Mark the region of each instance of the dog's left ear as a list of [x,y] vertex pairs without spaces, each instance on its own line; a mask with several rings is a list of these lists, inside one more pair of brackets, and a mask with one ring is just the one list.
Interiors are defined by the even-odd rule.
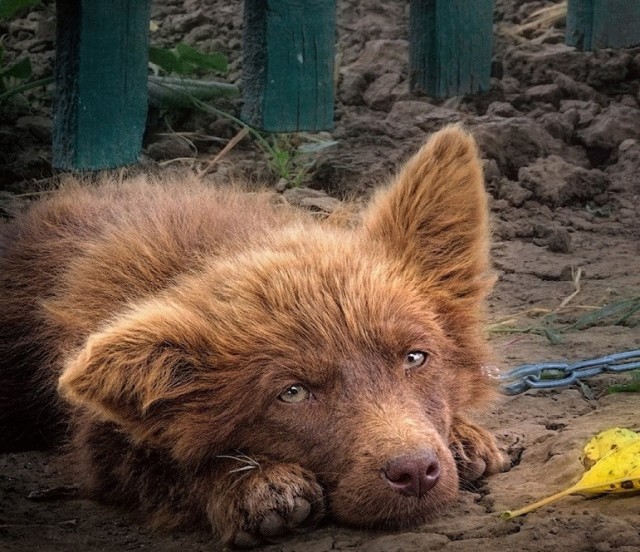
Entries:
[[231,405],[235,404],[223,390],[229,374],[220,375],[213,361],[213,347],[208,337],[212,331],[208,321],[183,306],[167,301],[154,301],[136,307],[87,339],[83,347],[67,360],[58,381],[58,393],[70,403],[85,408],[100,420],[114,423],[135,442],[147,442],[160,445],[183,459],[195,458],[209,447],[224,449],[234,429],[233,422],[241,419],[240,404],[234,411]]
[[458,302],[476,302],[484,296],[492,280],[486,276],[488,268],[488,209],[482,169],[474,139],[458,126],[450,126],[438,132],[408,161],[391,186],[376,196],[364,216],[364,228],[369,238],[381,242],[392,256],[398,258],[404,270],[410,272],[428,291],[444,293]]

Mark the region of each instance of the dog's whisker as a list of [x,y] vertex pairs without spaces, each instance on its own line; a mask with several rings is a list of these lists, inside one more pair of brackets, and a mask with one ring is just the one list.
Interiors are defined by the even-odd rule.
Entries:
[[236,468],[228,471],[228,473],[236,473],[241,472],[258,469],[258,467],[254,465],[248,465],[242,467]]

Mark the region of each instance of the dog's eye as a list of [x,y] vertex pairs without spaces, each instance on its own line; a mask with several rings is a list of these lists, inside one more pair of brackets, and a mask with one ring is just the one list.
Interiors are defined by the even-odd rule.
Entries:
[[279,395],[279,399],[287,403],[298,403],[308,399],[311,397],[310,391],[306,389],[302,384],[296,384],[291,386],[285,391]]
[[408,370],[414,369],[424,365],[427,361],[428,357],[427,353],[420,351],[411,351],[405,355],[404,368]]

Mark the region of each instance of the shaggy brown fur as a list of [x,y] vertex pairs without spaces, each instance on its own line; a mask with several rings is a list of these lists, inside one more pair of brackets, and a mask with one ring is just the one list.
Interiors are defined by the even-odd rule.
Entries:
[[0,245],[0,393],[3,448],[27,446],[51,434],[50,420],[63,420],[70,435],[72,453],[92,497],[146,515],[155,526],[212,526],[225,542],[245,547],[315,522],[327,512],[339,522],[367,527],[406,526],[427,520],[455,498],[461,473],[470,478],[502,469],[506,464],[490,433],[468,420],[466,412],[492,396],[492,390],[481,369],[488,355],[481,328],[483,299],[490,286],[486,197],[475,144],[467,133],[453,126],[435,135],[408,163],[391,186],[377,194],[357,229],[345,229],[272,203],[267,196],[213,189],[195,181],[103,183],[96,188],[70,183],[3,229]]

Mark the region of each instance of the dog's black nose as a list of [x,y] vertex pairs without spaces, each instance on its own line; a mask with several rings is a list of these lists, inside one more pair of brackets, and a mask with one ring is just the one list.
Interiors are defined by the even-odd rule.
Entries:
[[440,476],[440,465],[436,454],[429,450],[425,449],[413,454],[400,456],[390,459],[382,470],[382,477],[392,489],[404,495],[421,497],[436,485]]

